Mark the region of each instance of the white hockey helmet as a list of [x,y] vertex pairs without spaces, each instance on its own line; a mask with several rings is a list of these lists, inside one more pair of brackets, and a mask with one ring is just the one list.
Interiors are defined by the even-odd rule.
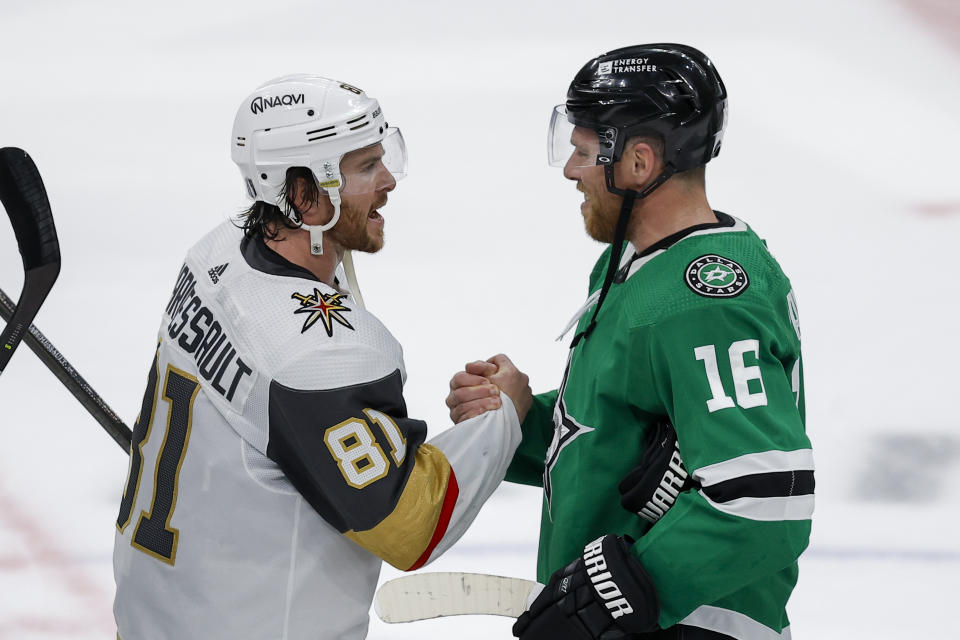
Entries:
[[[397,180],[406,174],[406,150],[400,129],[388,127],[378,103],[359,89],[343,82],[309,74],[295,74],[274,79],[261,86],[244,100],[236,113],[231,144],[232,159],[239,167],[249,198],[276,205],[297,224],[310,232],[311,253],[322,254],[322,232],[333,227],[340,218],[340,193],[353,193],[340,172],[340,161],[345,153],[380,143],[384,149],[383,163]],[[292,167],[305,167],[311,170],[320,188],[326,191],[334,207],[334,216],[325,225],[308,225],[293,219],[283,193],[287,170]]]

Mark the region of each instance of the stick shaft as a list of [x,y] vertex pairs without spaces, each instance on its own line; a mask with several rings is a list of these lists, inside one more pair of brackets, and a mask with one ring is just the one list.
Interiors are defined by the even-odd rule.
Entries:
[[[130,453],[131,431],[123,421],[90,386],[79,373],[40,331],[32,323],[23,339],[27,345],[95,419],[123,450]],[[8,323],[13,315],[15,308],[13,301],[0,289],[0,314]]]

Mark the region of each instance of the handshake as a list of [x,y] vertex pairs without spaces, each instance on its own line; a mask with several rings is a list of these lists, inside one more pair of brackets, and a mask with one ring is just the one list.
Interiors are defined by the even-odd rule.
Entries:
[[450,391],[446,399],[446,404],[450,410],[450,418],[455,424],[479,415],[487,411],[498,409],[501,405],[500,392],[507,394],[515,406],[520,423],[523,421],[532,403],[532,396],[528,376],[519,370],[506,355],[499,354],[485,361],[475,361],[467,364],[463,370],[452,377],[450,383]]

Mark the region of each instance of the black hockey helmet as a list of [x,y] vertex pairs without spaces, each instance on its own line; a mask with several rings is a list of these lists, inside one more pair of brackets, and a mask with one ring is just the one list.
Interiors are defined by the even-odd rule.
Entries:
[[[595,164],[611,164],[621,157],[624,143],[630,136],[655,134],[664,142],[664,163],[674,174],[704,165],[719,153],[727,115],[727,93],[719,74],[708,57],[695,48],[681,44],[662,43],[629,46],[600,55],[583,66],[569,86],[566,104],[556,107],[551,125],[550,164],[563,166],[569,157],[561,148],[568,139],[570,124],[596,130],[601,146]],[[561,132],[555,124],[564,119],[569,123],[567,132]]]

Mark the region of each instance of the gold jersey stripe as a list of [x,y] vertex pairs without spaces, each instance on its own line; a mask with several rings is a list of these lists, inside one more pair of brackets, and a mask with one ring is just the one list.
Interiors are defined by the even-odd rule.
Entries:
[[418,560],[430,544],[442,510],[452,468],[442,451],[430,444],[423,444],[415,452],[415,463],[402,493],[393,511],[372,529],[361,531],[348,530],[344,535],[367,550],[383,559],[398,569],[407,570]]

